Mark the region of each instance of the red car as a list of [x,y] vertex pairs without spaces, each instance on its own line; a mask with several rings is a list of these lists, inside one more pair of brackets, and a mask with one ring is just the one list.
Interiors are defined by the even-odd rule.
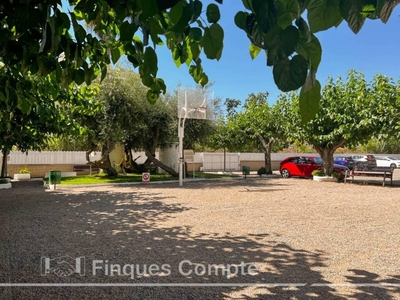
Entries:
[[[306,156],[297,156],[295,157],[289,157],[284,160],[280,163],[280,173],[283,178],[288,178],[292,176],[307,177],[312,177],[312,172],[315,170],[321,169],[322,164],[322,160],[320,157]],[[347,167],[338,164],[334,164],[334,171],[340,175],[340,178],[344,178]]]

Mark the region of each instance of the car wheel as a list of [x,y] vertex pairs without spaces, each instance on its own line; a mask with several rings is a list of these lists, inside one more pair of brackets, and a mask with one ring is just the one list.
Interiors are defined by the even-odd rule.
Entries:
[[396,164],[392,164],[391,163],[390,168],[395,169],[397,167]]
[[287,169],[283,169],[281,172],[281,176],[284,178],[289,178],[290,177],[290,173]]

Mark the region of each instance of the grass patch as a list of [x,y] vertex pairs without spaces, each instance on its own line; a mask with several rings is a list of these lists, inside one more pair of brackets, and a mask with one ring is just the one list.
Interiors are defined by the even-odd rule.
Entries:
[[[61,184],[70,185],[77,185],[96,184],[119,183],[142,182],[142,174],[133,174],[119,175],[117,178],[109,177],[103,174],[97,174],[95,175],[84,175],[72,177],[65,177],[61,178]],[[178,178],[173,177],[168,174],[152,174],[150,180],[151,181],[162,181],[177,180]],[[209,174],[211,173],[196,172],[195,174],[196,178],[214,178],[233,177],[233,175]],[[47,184],[49,183],[49,178],[44,179]],[[192,172],[189,177],[192,178]]]

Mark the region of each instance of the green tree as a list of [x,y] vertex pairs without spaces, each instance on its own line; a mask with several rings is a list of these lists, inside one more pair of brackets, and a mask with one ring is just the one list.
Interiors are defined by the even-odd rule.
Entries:
[[[3,160],[1,173],[0,177],[4,177],[7,173],[7,156],[10,150],[14,147],[23,152],[31,150],[39,150],[46,147],[48,138],[52,134],[61,134],[75,129],[74,125],[68,115],[63,114],[63,107],[67,105],[82,106],[82,102],[84,98],[89,98],[92,94],[92,89],[72,87],[65,89],[60,88],[51,76],[41,77],[30,75],[24,75],[20,73],[13,75],[12,79],[17,81],[16,86],[17,84],[21,90],[23,85],[32,104],[27,107],[25,107],[23,102],[15,102],[17,98],[11,97],[9,102],[0,101],[0,150],[3,155]],[[0,86],[7,86],[9,82],[0,81]],[[10,90],[9,93],[19,93],[20,90],[14,91]],[[5,68],[0,68],[0,73],[5,72]],[[0,75],[0,80],[5,78]],[[52,90],[52,94],[47,92]]]
[[[265,167],[268,174],[272,174],[271,159],[271,153],[274,145],[279,139],[283,137],[285,133],[282,120],[281,106],[282,102],[278,102],[274,105],[270,106],[267,101],[268,93],[259,93],[256,95],[251,93],[246,100],[242,111],[237,112],[232,110],[232,105],[228,105],[228,115],[226,123],[221,126],[216,137],[214,137],[214,143],[218,146],[220,145],[226,148],[237,150],[251,149],[262,150],[265,155]],[[229,104],[237,104],[237,102],[229,99]]]
[[[102,155],[101,159],[92,163],[106,171],[111,176],[117,176],[117,172],[109,157],[117,144],[122,144],[125,148],[126,157],[122,167],[131,171],[138,172],[147,167],[151,163],[163,169],[175,177],[178,173],[155,158],[156,150],[168,147],[177,142],[178,107],[177,92],[167,94],[162,97],[154,104],[150,104],[146,99],[147,90],[141,83],[140,75],[128,69],[118,68],[110,71],[107,77],[100,83],[100,91],[96,98],[99,108],[89,114],[81,114],[79,110],[75,110],[74,119],[86,128],[85,136],[87,155],[87,160],[90,161],[90,153],[100,147]],[[194,147],[205,139],[214,129],[214,124],[207,120],[188,120],[186,126],[185,143],[186,147]],[[145,152],[147,159],[144,166],[138,166],[132,159],[132,149]]]
[[361,146],[361,151],[365,152],[366,153],[387,154],[396,154],[400,153],[400,142],[398,138],[394,136],[387,136],[389,137],[373,138],[372,138],[366,143]]
[[[79,85],[84,82],[88,84],[99,75],[104,78],[107,72],[107,65],[116,63],[124,55],[134,68],[138,68],[142,82],[148,89],[146,94],[149,101],[154,104],[159,94],[167,91],[164,81],[157,77],[158,65],[156,47],[166,44],[176,65],[186,64],[195,82],[204,86],[208,81],[201,62],[202,53],[209,59],[218,60],[222,57],[224,30],[218,23],[221,17],[218,5],[210,2],[204,9],[202,0],[130,0],[126,1],[88,0],[68,0],[69,7],[63,11],[61,0],[29,1],[17,0],[5,0],[0,3],[0,59],[7,71],[2,74],[2,81],[10,83],[0,86],[0,101],[6,102],[15,101],[26,107],[34,105],[21,82],[16,82],[12,77],[19,72],[41,76],[52,73],[64,87],[73,82]],[[350,0],[243,0],[244,10],[237,13],[234,20],[237,26],[245,32],[250,41],[250,55],[255,58],[263,49],[267,55],[267,65],[272,66],[275,83],[283,91],[296,90],[301,87],[300,110],[304,122],[308,121],[317,113],[320,90],[316,75],[321,58],[322,48],[314,33],[337,26],[344,20],[355,33],[359,31],[367,18],[387,22],[398,1],[388,0]],[[303,18],[307,10],[307,19]],[[223,0],[215,0],[221,4]],[[93,36],[94,31],[99,37]]]
[[[322,96],[319,109],[316,118],[305,124],[301,123],[298,104],[299,98],[297,94],[293,93],[281,95],[281,99],[291,104],[291,109],[287,110],[287,123],[291,139],[307,142],[313,146],[323,160],[323,170],[325,174],[331,175],[333,171],[333,154],[340,147],[345,145],[350,147],[366,141],[375,135],[382,133],[382,129],[389,131],[390,123],[396,120],[394,106],[389,105],[399,97],[393,93],[397,89],[396,85],[391,85],[387,78],[381,75],[376,75],[371,83],[367,82],[363,74],[353,70],[348,73],[346,81],[339,78],[335,81],[330,77],[322,91]],[[398,105],[397,114],[400,107]]]

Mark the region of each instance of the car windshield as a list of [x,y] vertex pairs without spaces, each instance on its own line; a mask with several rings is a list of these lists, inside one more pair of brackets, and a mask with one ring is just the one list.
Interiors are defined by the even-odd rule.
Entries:
[[390,157],[386,157],[390,160],[398,160],[396,158]]
[[318,164],[322,164],[322,159],[318,157],[313,158],[311,159],[315,162],[314,163]]

